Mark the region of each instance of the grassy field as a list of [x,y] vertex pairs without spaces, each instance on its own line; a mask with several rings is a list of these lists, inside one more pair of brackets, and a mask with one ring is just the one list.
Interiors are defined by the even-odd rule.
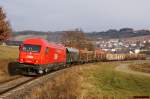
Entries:
[[2,82],[11,78],[8,72],[8,64],[13,61],[17,61],[16,60],[18,56],[18,47],[14,47],[4,46],[0,46],[0,82]]
[[83,72],[84,75],[83,75],[85,79],[84,80],[82,84],[82,86],[85,98],[86,97],[96,97],[94,96],[101,97],[105,96],[108,97],[114,97],[117,99],[126,99],[130,97],[138,95],[139,96],[143,95],[150,96],[150,77],[135,75],[125,73],[121,72],[119,72],[114,69],[119,63],[115,62],[113,63],[99,63],[94,65],[93,68],[90,69]]
[[18,47],[14,47],[4,46],[0,46],[0,60],[4,60],[13,59],[17,59],[18,55]]
[[[150,96],[150,77],[137,75],[130,74],[118,71],[115,70],[116,66],[123,63],[123,64],[127,62],[106,62],[108,63],[97,63],[78,66],[71,68],[70,68],[60,75],[58,75],[55,79],[51,80],[43,85],[39,88],[37,88],[33,89],[32,94],[32,95],[27,97],[27,99],[30,97],[34,97],[32,99],[39,97],[38,98],[38,99],[42,98],[47,99],[134,99],[131,97],[136,96]],[[133,62],[128,62],[129,63],[133,64],[131,63]]]

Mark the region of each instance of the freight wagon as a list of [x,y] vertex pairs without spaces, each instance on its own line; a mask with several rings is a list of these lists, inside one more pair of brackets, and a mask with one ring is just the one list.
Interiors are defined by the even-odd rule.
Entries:
[[124,60],[142,60],[146,59],[145,55],[143,54],[126,54],[126,59]]
[[124,54],[106,54],[106,60],[109,61],[121,61],[126,59],[126,55]]
[[94,59],[96,62],[101,61],[105,61],[106,59],[106,52],[105,52],[101,50],[95,50],[94,55]]
[[145,55],[143,54],[106,54],[106,60],[109,61],[118,61],[131,60],[141,60],[145,59]]
[[66,59],[67,57],[66,61],[67,59],[66,63],[67,65],[78,64],[79,58],[79,50],[75,48],[71,48],[67,47],[66,50],[67,55]]
[[79,62],[82,63],[86,63],[94,61],[94,52],[92,51],[84,50],[80,50],[79,53]]

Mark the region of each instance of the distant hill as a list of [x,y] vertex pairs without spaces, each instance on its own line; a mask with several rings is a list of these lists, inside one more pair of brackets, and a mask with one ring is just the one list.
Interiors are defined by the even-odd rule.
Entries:
[[[87,37],[88,37],[95,40],[96,39],[102,38],[103,39],[118,38],[120,39],[125,38],[138,37],[142,36],[146,36],[150,35],[150,31],[148,30],[136,30],[136,31],[131,28],[123,28],[119,30],[113,29],[109,29],[111,30],[100,32],[94,32],[86,33]],[[18,32],[13,32],[13,35],[11,39],[14,40],[21,41],[27,38],[34,37],[40,37],[46,39],[50,41],[56,42],[60,42],[63,31],[55,32],[51,32],[35,31],[16,31]]]
[[134,37],[143,36],[150,35],[150,31],[148,30],[136,30],[136,31],[131,28],[124,28],[119,30],[111,29],[107,31],[100,32],[96,32],[88,33],[87,35],[90,37],[95,38],[93,39],[100,38],[107,38],[105,39],[109,38],[107,39],[112,38],[121,38],[119,39],[123,38],[127,38]]

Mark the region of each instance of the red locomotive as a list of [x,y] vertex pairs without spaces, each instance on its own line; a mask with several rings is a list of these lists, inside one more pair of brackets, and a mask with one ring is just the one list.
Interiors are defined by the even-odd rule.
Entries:
[[43,74],[43,73],[49,71],[47,70],[59,68],[59,66],[64,66],[66,63],[66,47],[57,44],[49,43],[47,41],[40,38],[31,38],[33,39],[28,39],[24,41],[23,40],[23,45],[21,45],[19,49],[20,51],[19,56],[19,60],[18,60],[20,64],[19,69],[20,69],[24,72],[30,73],[34,73]]

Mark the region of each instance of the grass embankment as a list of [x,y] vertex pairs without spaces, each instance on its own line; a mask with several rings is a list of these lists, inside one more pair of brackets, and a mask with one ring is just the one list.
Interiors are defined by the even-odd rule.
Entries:
[[[109,62],[107,63],[98,63],[85,65],[81,66],[77,66],[69,69],[60,75],[59,75],[54,79],[44,84],[39,88],[34,88],[31,93],[33,94],[30,97],[32,99],[36,98],[41,99],[128,99],[133,97],[134,96],[149,95],[150,97],[150,78],[145,76],[135,75],[117,71],[114,68],[120,64],[120,62]],[[133,62],[129,62],[127,63],[131,63]]]
[[8,71],[8,64],[11,62],[16,60],[18,56],[18,47],[14,47],[4,46],[0,46],[0,82],[4,82],[2,81],[7,80],[10,78]]

